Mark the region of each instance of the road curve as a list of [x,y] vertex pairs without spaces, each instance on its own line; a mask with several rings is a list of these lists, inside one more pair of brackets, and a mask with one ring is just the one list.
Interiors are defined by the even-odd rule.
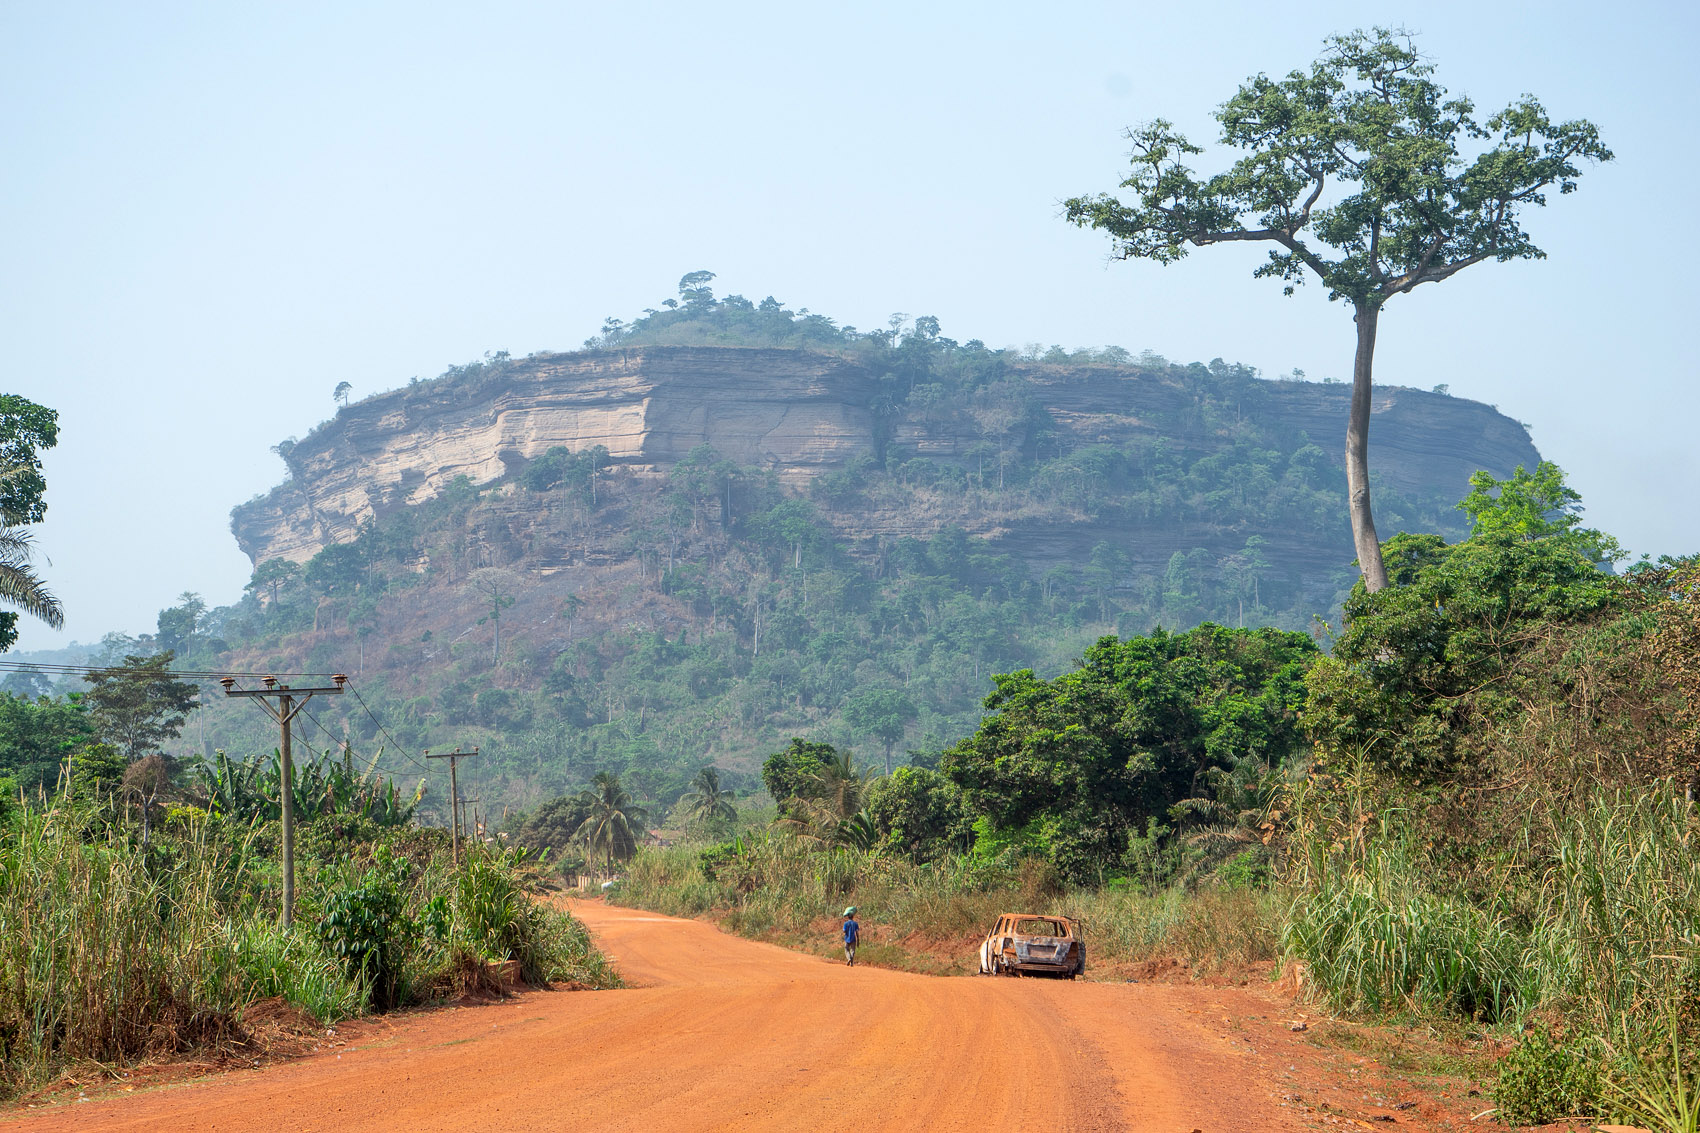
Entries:
[[344,1048],[251,1072],[234,1072],[179,1086],[7,1115],[0,1127],[11,1130],[336,1131],[405,1130],[426,1133],[555,1130],[887,1130],[1252,1131],[1302,1128],[1274,1099],[1261,1065],[1197,1019],[1209,993],[1178,987],[932,977],[838,964],[726,935],[710,925],[585,902],[574,907],[624,974],[629,988],[612,992],[530,993],[499,1005],[408,1015]]

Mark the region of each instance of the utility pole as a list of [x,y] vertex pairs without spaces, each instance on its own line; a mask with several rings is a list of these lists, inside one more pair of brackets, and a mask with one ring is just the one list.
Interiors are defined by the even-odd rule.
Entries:
[[[294,830],[291,722],[313,696],[318,694],[333,695],[343,693],[347,677],[342,674],[333,674],[333,687],[293,688],[268,676],[261,681],[266,687],[260,691],[235,689],[235,678],[227,677],[218,680],[227,696],[254,698],[280,725],[281,800],[283,889],[281,921],[286,928],[292,925],[294,892]],[[269,702],[273,697],[279,702],[275,707]]]
[[458,751],[433,755],[427,750],[424,754],[427,759],[448,759],[451,779],[451,815],[453,859],[458,867],[460,856],[461,805],[458,794],[457,763],[458,759],[476,757],[480,751],[476,745],[470,752]]

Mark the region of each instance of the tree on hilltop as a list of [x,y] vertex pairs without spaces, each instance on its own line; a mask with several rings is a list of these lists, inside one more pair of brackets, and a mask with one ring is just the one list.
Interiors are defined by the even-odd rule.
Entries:
[[[1069,222],[1109,233],[1116,257],[1173,263],[1195,246],[1249,241],[1276,245],[1254,275],[1283,279],[1287,295],[1312,273],[1327,287],[1330,300],[1345,299],[1353,309],[1356,331],[1353,392],[1346,441],[1348,504],[1360,569],[1370,592],[1388,585],[1370,505],[1367,454],[1373,356],[1380,310],[1390,299],[1484,261],[1545,258],[1519,224],[1523,208],[1545,205],[1547,191],[1574,192],[1582,162],[1613,158],[1586,120],[1555,122],[1536,98],[1525,94],[1480,124],[1469,98],[1452,98],[1430,78],[1435,68],[1416,52],[1409,33],[1378,28],[1332,37],[1309,71],[1296,70],[1279,80],[1258,74],[1215,112],[1224,143],[1247,152],[1226,171],[1201,181],[1182,161],[1202,151],[1162,118],[1130,129],[1132,173],[1119,185],[1136,199],[1131,204],[1110,193],[1072,198],[1064,205]],[[1486,143],[1468,159],[1464,147]],[[1343,195],[1324,204],[1331,190]]]

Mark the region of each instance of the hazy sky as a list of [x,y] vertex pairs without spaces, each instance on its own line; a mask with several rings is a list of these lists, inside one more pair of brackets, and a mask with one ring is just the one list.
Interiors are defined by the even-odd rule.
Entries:
[[1410,26],[1447,85],[1489,111],[1527,90],[1559,117],[1591,117],[1619,158],[1528,219],[1548,261],[1480,267],[1392,302],[1382,320],[1377,379],[1478,398],[1531,425],[1536,445],[1566,468],[1597,523],[1639,553],[1699,551],[1691,240],[1698,115],[1690,54],[1700,25],[1690,4],[1357,3],[1036,5],[477,4],[0,4],[0,387],[59,409],[63,440],[47,459],[50,513],[39,537],[68,616],[62,635],[26,621],[20,649],[152,629],[156,612],[188,588],[219,604],[237,598],[250,569],[228,532],[228,509],[283,478],[270,446],[328,417],[338,381],[364,396],[483,354],[576,348],[609,314],[627,318],[669,296],[685,271],[715,270],[717,292],[774,297],[869,329],[895,311],[939,316],[947,336],[1005,344],[1122,345],[1188,361],[1222,357],[1277,372],[1350,377],[1350,315],[1313,286],[1286,300],[1275,283],[1250,279],[1254,249],[1208,248],[1175,267],[1107,262],[1105,241],[1057,219],[1062,197],[1112,187],[1125,170],[1124,126],[1161,115],[1212,141],[1209,114],[1247,75],[1306,64],[1327,34],[1377,22]]

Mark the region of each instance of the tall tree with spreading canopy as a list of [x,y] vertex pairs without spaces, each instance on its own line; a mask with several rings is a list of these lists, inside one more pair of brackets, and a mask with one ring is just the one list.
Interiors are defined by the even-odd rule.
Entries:
[[903,737],[909,722],[918,717],[917,709],[907,696],[895,689],[869,689],[851,696],[845,705],[845,720],[851,727],[874,736],[884,744],[885,769],[888,776],[892,771],[891,755],[893,746]]
[[91,687],[82,700],[99,735],[122,751],[128,764],[155,752],[161,744],[178,736],[188,716],[198,705],[198,687],[192,683],[175,679],[169,668],[176,654],[169,650],[151,656],[127,655],[117,667],[89,671],[83,678]]
[[1373,357],[1380,311],[1390,299],[1484,261],[1545,258],[1519,223],[1524,209],[1545,204],[1548,192],[1574,192],[1583,162],[1611,160],[1595,126],[1585,120],[1554,121],[1536,98],[1525,94],[1481,123],[1469,98],[1449,97],[1406,32],[1378,28],[1332,37],[1308,71],[1251,78],[1213,114],[1222,127],[1222,143],[1245,152],[1227,171],[1201,180],[1183,161],[1203,151],[1162,118],[1130,129],[1132,172],[1120,187],[1131,192],[1132,204],[1111,193],[1071,198],[1065,205],[1068,221],[1110,234],[1115,257],[1173,263],[1194,247],[1231,242],[1271,243],[1268,260],[1253,274],[1284,280],[1287,295],[1311,273],[1328,289],[1329,299],[1349,302],[1356,325],[1354,380],[1346,443],[1349,510],[1360,570],[1370,592],[1388,584],[1371,508],[1367,457]]

